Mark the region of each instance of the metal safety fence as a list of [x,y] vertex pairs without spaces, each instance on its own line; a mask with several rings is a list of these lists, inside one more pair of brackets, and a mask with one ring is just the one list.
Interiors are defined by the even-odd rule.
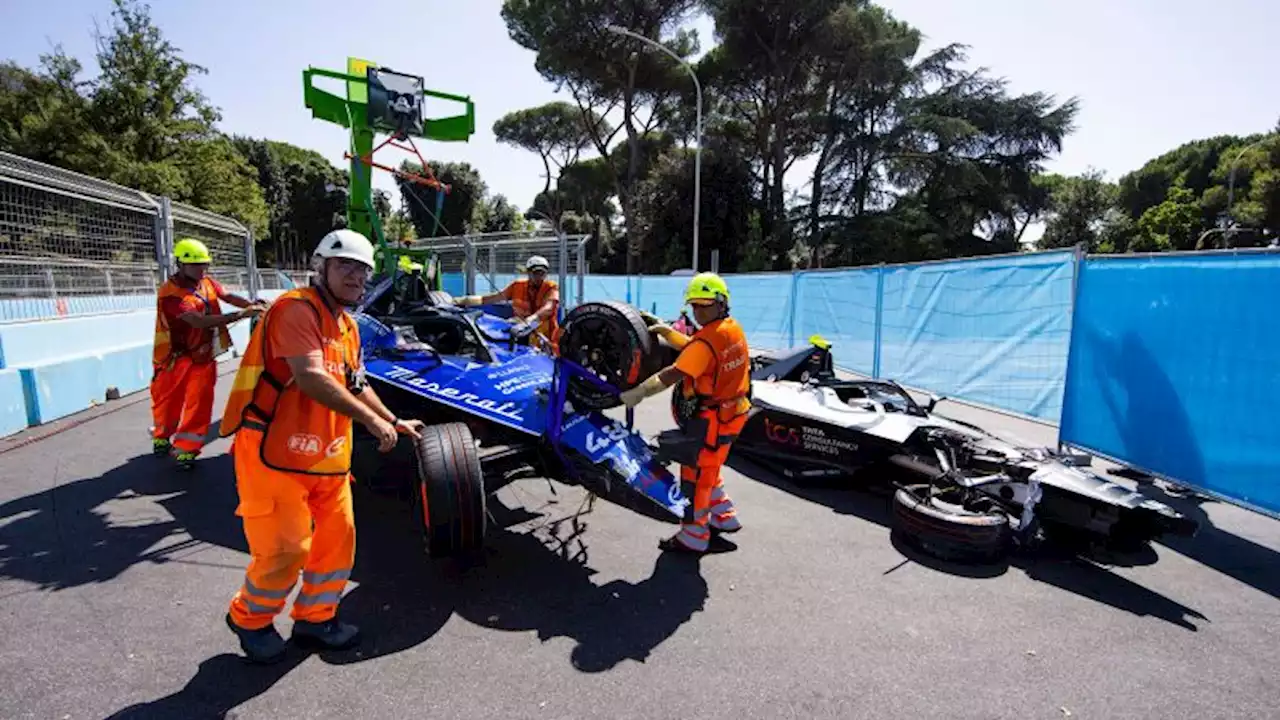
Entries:
[[429,248],[436,256],[444,282],[444,289],[454,294],[485,294],[500,291],[524,272],[527,261],[535,255],[544,257],[550,265],[550,274],[561,287],[562,309],[567,310],[583,302],[587,267],[586,250],[588,235],[567,235],[543,231],[470,234],[421,239],[410,242],[410,248]]
[[172,249],[176,239],[191,236],[207,242],[214,257],[211,273],[234,291],[254,296],[261,285],[254,258],[252,233],[237,221],[126,187],[0,151],[0,322],[35,320],[153,307],[156,289],[174,269]]

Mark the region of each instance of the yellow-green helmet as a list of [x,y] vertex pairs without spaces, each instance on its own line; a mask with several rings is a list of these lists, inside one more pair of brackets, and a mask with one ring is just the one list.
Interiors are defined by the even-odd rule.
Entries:
[[174,255],[177,262],[183,264],[207,264],[213,261],[206,245],[197,239],[185,238],[176,243],[174,247]]
[[729,290],[725,281],[717,273],[705,272],[694,276],[690,281],[686,289],[684,299],[685,303],[700,304],[710,301],[717,301],[728,303],[729,299]]

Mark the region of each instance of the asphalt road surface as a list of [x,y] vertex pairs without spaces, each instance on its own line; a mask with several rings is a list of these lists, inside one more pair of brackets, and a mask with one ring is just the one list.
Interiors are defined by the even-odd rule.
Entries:
[[[576,532],[569,519],[583,502],[583,490],[528,480],[502,491],[494,514],[511,527],[494,531],[484,563],[468,567],[422,559],[406,505],[358,490],[359,558],[341,613],[364,628],[365,644],[357,651],[311,656],[294,649],[280,666],[246,665],[222,618],[247,561],[225,440],[213,444],[198,470],[185,475],[149,455],[146,395],[134,395],[39,431],[54,435],[23,445],[30,433],[0,443],[0,718],[63,718],[731,718],[1254,718],[1273,717],[1280,700],[1275,672],[1280,658],[1280,523],[1228,505],[1174,498],[1169,501],[1207,522],[1199,538],[1156,546],[1146,556],[1087,561],[1048,554],[981,571],[931,562],[889,537],[887,496],[837,489],[795,487],[748,467],[725,478],[747,530],[735,537],[738,550],[702,558],[662,557],[655,544],[675,527],[599,501]],[[1054,430],[952,405],[956,414],[1052,443]],[[648,434],[669,426],[665,396],[648,400],[637,416]],[[220,378],[219,410],[231,378]]]

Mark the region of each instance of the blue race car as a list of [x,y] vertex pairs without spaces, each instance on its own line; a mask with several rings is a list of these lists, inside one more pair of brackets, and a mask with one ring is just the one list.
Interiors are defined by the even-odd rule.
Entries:
[[638,384],[671,361],[674,351],[650,334],[638,310],[622,303],[596,302],[579,305],[566,315],[556,357],[530,347],[531,328],[513,324],[496,309],[461,308],[443,291],[409,292],[389,279],[375,280],[362,306],[353,314],[360,328],[366,375],[389,408],[400,417],[421,419],[427,426],[421,441],[404,438],[392,453],[380,453],[372,436],[357,425],[352,473],[375,489],[409,496],[432,558],[468,554],[483,546],[489,521],[485,500],[494,492],[519,478],[544,478],[583,486],[597,495],[609,495],[618,486],[643,506],[677,522],[691,501],[682,495],[679,481],[645,440],[626,423],[606,416],[603,411],[620,405],[617,394]]

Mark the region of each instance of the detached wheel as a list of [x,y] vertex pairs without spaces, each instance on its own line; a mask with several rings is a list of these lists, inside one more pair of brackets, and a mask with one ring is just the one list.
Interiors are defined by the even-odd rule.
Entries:
[[1003,557],[1009,548],[1012,532],[1007,515],[987,499],[964,504],[958,487],[935,489],[931,496],[928,483],[901,487],[895,494],[893,504],[893,527],[922,551],[939,559],[962,562],[994,562]]
[[[655,347],[646,324],[637,310],[623,303],[610,301],[585,303],[574,308],[566,316],[558,346],[560,357],[582,366],[619,390],[630,390],[645,379],[646,362]],[[576,408],[584,410],[604,410],[621,404],[616,396],[590,385],[585,379],[573,378],[566,388],[568,396]]]
[[449,423],[427,426],[422,432],[422,438],[414,442],[418,480],[413,504],[423,533],[427,555],[434,558],[453,557],[470,553],[481,549],[485,541],[487,525],[486,495],[482,470],[473,436],[466,423]]

